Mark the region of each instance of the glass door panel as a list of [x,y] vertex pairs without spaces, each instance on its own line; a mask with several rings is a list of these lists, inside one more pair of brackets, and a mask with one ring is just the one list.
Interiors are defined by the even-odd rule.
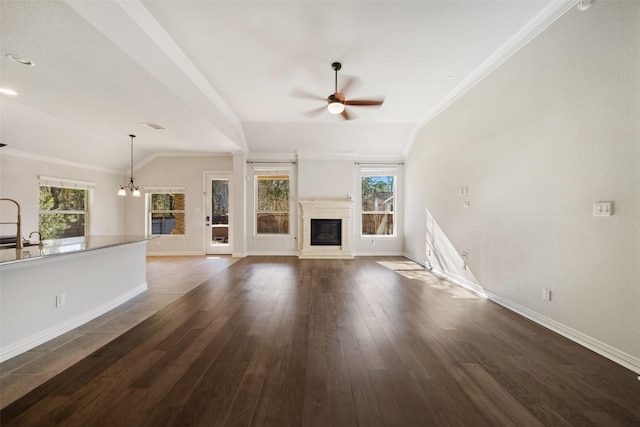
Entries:
[[207,254],[214,254],[231,253],[231,241],[230,230],[231,216],[229,199],[230,193],[230,177],[224,177],[219,175],[207,174],[207,210],[206,225]]

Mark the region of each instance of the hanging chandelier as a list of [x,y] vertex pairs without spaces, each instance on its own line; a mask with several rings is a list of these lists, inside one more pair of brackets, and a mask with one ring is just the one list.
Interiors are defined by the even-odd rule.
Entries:
[[139,189],[139,187],[134,184],[133,169],[133,139],[137,136],[133,135],[129,135],[131,138],[131,171],[129,184],[125,186],[121,186],[118,192],[118,196],[126,196],[126,192],[125,188],[128,187],[133,197],[140,197],[141,195]]

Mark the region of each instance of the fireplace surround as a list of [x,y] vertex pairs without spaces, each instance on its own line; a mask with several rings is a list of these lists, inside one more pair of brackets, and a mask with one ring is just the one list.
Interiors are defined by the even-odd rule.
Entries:
[[[352,228],[352,210],[353,202],[349,200],[304,200],[299,202],[301,223],[299,239],[300,243],[300,251],[299,258],[332,259],[354,259],[351,242]],[[315,235],[312,235],[312,220],[314,224]],[[318,224],[322,227],[318,230]]]

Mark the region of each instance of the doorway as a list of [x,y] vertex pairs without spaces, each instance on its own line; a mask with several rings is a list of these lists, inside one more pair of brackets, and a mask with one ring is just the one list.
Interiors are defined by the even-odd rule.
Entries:
[[205,223],[205,232],[206,254],[232,254],[232,216],[230,200],[230,194],[232,194],[232,176],[229,174],[205,173],[206,202]]

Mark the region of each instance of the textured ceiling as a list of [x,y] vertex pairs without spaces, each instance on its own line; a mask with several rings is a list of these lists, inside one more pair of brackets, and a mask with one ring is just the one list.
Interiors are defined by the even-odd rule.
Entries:
[[[190,1],[168,0],[164,1],[0,1],[0,86],[18,91],[17,97],[1,95],[0,141],[13,150],[111,170],[126,170],[129,163],[129,133],[136,134],[135,149],[136,163],[157,153],[213,153],[243,151],[254,153],[329,153],[401,157],[411,144],[417,129],[518,47],[564,12],[573,2],[533,1],[272,1]],[[325,111],[311,118],[303,113],[325,106],[324,100],[299,99],[289,95],[296,88],[323,98],[334,92],[333,60],[343,62],[337,84],[356,76],[347,98],[385,97],[382,107],[347,107],[355,119],[346,121]],[[35,67],[21,66],[4,57],[13,53],[35,62]],[[140,123],[157,122],[167,129],[155,130]]]

